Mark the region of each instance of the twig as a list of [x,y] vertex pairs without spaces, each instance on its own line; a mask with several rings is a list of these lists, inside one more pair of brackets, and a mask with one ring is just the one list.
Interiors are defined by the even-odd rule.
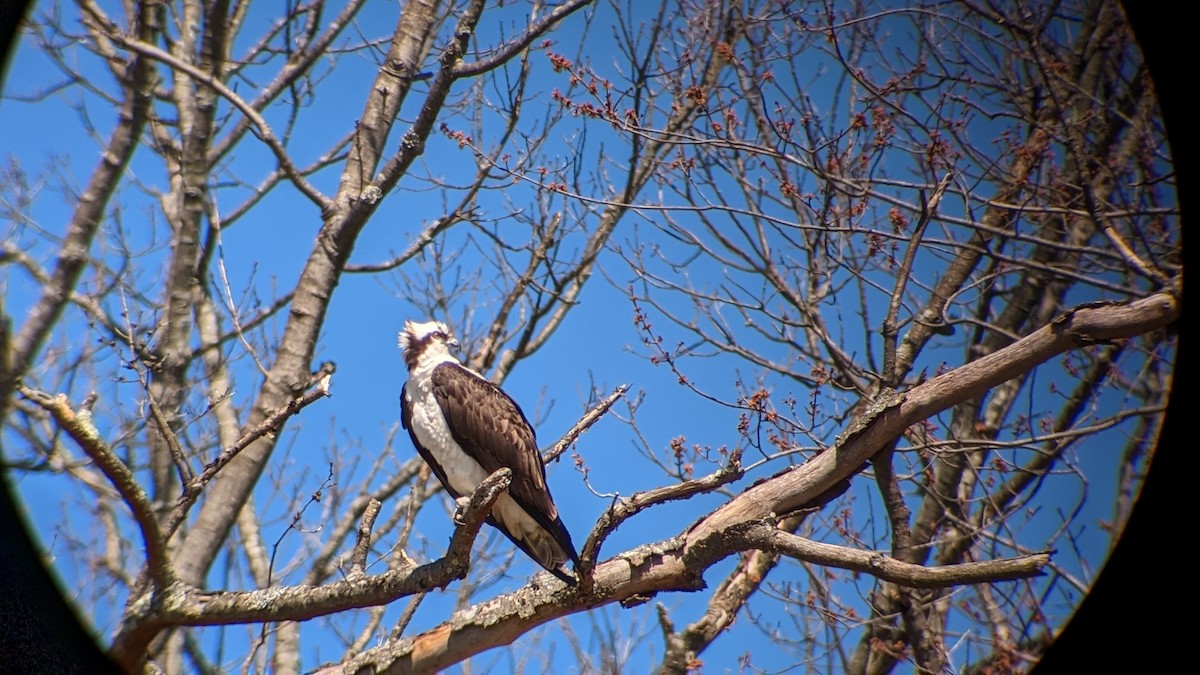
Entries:
[[741,450],[736,450],[731,453],[725,466],[719,468],[713,473],[701,478],[661,487],[635,494],[628,498],[614,501],[600,518],[584,545],[580,555],[586,569],[592,568],[601,545],[606,538],[625,520],[653,505],[669,501],[689,498],[693,495],[710,491],[741,478],[744,472],[741,463]]
[[174,69],[181,71],[212,89],[216,93],[226,99],[248,119],[252,122],[258,132],[258,137],[264,142],[274,155],[278,164],[298,190],[323,210],[331,208],[332,201],[313,186],[295,166],[283,145],[275,136],[270,126],[260,113],[222,82],[211,75],[153,45],[125,35],[114,26],[108,26],[109,34],[113,41],[132,51],[159,61]]
[[620,385],[608,396],[590,409],[552,446],[542,454],[543,463],[548,464],[563,454],[577,439],[580,435],[598,421],[629,389],[629,385]]
[[175,432],[171,427],[160,407],[152,396],[146,397],[152,417],[159,433],[165,441],[175,464],[181,484],[186,484],[193,476],[193,472],[187,460],[183,449]]
[[285,420],[297,414],[309,405],[320,399],[331,395],[329,391],[330,377],[321,377],[315,382],[316,386],[297,398],[293,399],[270,415],[261,423],[247,432],[232,446],[226,449],[199,474],[186,483],[164,529],[168,537],[172,535],[185,517],[187,512],[209,481],[240,452],[254,441],[278,428]]

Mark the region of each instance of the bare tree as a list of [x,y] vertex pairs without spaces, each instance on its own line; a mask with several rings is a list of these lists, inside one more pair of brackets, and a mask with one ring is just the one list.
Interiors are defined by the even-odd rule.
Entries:
[[[31,501],[39,484],[62,489],[61,512],[39,514],[43,542],[111,658],[129,672],[427,672],[509,644],[512,670],[550,667],[539,640],[557,640],[584,671],[696,671],[722,649],[748,669],[795,663],[812,672],[1016,672],[1038,662],[1080,602],[1125,525],[1157,446],[1174,372],[1182,284],[1181,235],[1172,162],[1152,80],[1120,6],[1112,0],[900,6],[859,3],[442,3],[289,2],[275,19],[244,2],[138,2],[112,8],[85,0],[33,13],[23,39],[58,82],[11,80],[7,103],[71,109],[99,153],[79,180],[81,151],[35,172],[43,157],[15,154],[3,172],[5,321],[0,378],[4,467]],[[584,533],[579,587],[536,575],[481,523],[510,477],[501,470],[482,485],[449,540],[427,534],[450,524],[436,481],[387,416],[381,443],[337,427],[374,393],[343,386],[335,347],[376,351],[399,395],[399,356],[381,314],[444,318],[460,332],[469,365],[496,381],[553,364],[543,356],[586,334],[581,312],[618,324],[656,386],[592,381],[565,430],[541,428],[546,462],[572,457],[577,488],[595,493],[595,523]],[[770,657],[727,645],[736,634],[767,639]],[[362,281],[391,295],[397,309],[375,309]],[[437,602],[437,625],[413,629],[414,613]],[[654,534],[613,547],[618,531]],[[567,616],[553,639],[535,629]]]

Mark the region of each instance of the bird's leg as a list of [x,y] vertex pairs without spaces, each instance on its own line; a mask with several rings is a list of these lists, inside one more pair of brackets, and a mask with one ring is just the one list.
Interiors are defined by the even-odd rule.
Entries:
[[455,499],[456,508],[452,517],[454,522],[460,526],[465,524],[465,513],[470,503],[470,496],[460,497]]

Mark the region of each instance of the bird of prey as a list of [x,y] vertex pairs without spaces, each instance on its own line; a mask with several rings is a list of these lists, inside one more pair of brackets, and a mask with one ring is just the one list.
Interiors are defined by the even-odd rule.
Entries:
[[495,503],[488,520],[536,562],[568,585],[575,585],[578,580],[563,569],[569,559],[579,571],[580,559],[551,495],[533,429],[518,404],[499,387],[459,362],[454,355],[460,345],[446,325],[435,320],[422,323],[406,322],[398,341],[409,374],[401,395],[402,424],[420,455],[437,476],[448,493],[457,500],[469,498],[481,481],[503,466],[513,471],[510,487]]

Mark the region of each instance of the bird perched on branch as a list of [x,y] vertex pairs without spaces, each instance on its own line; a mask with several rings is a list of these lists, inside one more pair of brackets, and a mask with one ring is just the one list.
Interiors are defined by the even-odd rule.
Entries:
[[497,500],[487,520],[535,561],[570,586],[578,580],[563,569],[569,559],[578,571],[580,559],[551,495],[533,429],[518,404],[499,387],[459,362],[454,355],[460,345],[446,325],[436,321],[421,323],[407,321],[398,338],[409,376],[401,395],[402,422],[418,452],[435,473],[448,493],[461,505],[487,476],[503,466],[512,470],[512,480],[507,492]]

